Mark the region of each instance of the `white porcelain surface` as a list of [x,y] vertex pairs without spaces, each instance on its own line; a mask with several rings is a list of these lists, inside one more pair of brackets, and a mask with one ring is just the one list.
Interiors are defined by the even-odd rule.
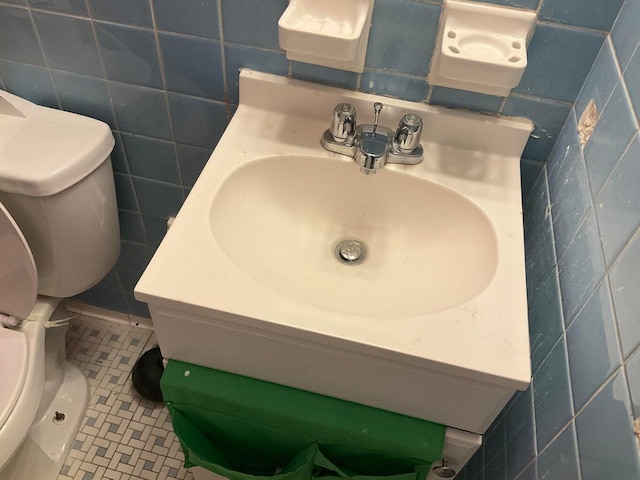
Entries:
[[36,196],[46,196],[55,194],[76,183],[95,169],[109,156],[114,145],[114,139],[108,125],[97,120],[79,115],[36,105],[0,89],[0,191]]
[[90,173],[72,186],[52,195],[39,197],[3,191],[0,186],[0,202],[7,208],[22,231],[32,251],[38,274],[38,294],[56,297],[69,297],[82,292],[99,282],[114,265],[120,252],[119,227],[114,181],[110,158],[108,156]]
[[[26,370],[22,384],[16,400],[8,414],[0,426],[0,443],[2,447],[0,451],[0,471],[4,468],[25,438],[34,419],[39,406],[45,381],[44,350],[44,328],[41,324],[34,322],[27,322],[18,332],[12,331],[13,336],[20,336],[27,339],[18,341],[25,347],[20,349],[24,357]],[[6,331],[2,331],[3,336],[9,335]]]
[[25,319],[31,311],[35,303],[37,294],[37,272],[31,251],[21,231],[5,207],[0,202],[0,314],[13,316],[20,320]]
[[278,22],[279,44],[286,51],[288,59],[351,71],[363,72],[374,0],[353,0],[346,2],[339,0],[325,0],[321,2],[314,0],[290,0],[289,5]]
[[[516,389],[526,389],[530,379],[529,349],[524,268],[519,159],[533,125],[527,120],[484,116],[317,85],[245,70],[240,75],[240,107],[135,290],[137,298],[150,304],[158,340],[165,356],[276,382],[435,421],[474,432],[483,433]],[[425,161],[417,166],[387,166],[372,178],[360,174],[353,159],[324,151],[318,143],[335,105],[343,100],[355,104],[360,123],[370,122],[373,101],[385,103],[380,122],[394,127],[403,113],[417,113],[423,117]],[[331,258],[336,241],[353,235],[370,245],[369,257],[360,266],[344,266]]]
[[16,331],[6,328],[0,328],[0,364],[3,368],[3,373],[0,382],[0,428],[2,427],[9,416],[22,390],[26,376],[28,365],[28,348],[26,335]]
[[[490,220],[472,201],[450,189],[424,179],[408,176],[392,170],[384,170],[376,177],[362,175],[355,166],[340,159],[305,156],[274,156],[256,159],[231,174],[213,200],[210,215],[213,235],[224,253],[240,268],[265,286],[298,301],[337,312],[370,317],[396,318],[434,313],[462,304],[476,296],[488,285],[496,270],[498,261],[496,237]],[[366,246],[365,260],[357,266],[341,264],[335,257],[335,244],[346,239],[357,239]],[[261,232],[258,239],[248,232]]]
[[439,26],[438,39],[429,74],[430,84],[494,95],[507,96],[512,88],[518,85],[527,65],[527,46],[533,31],[536,19],[535,12],[464,0],[445,0]]

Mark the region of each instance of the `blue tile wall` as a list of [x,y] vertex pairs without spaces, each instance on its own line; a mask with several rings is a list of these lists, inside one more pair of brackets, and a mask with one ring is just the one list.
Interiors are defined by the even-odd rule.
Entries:
[[[640,0],[614,2],[543,0],[540,15],[549,21],[573,24],[592,34],[594,28],[606,30],[621,5],[621,12],[601,48],[538,179],[530,185],[524,206],[530,331],[533,379],[530,396],[521,392],[508,406],[505,423],[500,415],[489,431],[486,442],[462,476],[466,480],[581,479],[640,479],[640,455],[633,429],[634,418],[640,417],[640,295],[640,207],[637,184],[640,177],[640,132],[639,128],[640,72]],[[589,101],[593,99],[600,117],[590,138],[582,145],[578,133],[578,122]],[[505,451],[506,476],[496,466],[495,453]],[[517,405],[523,416],[522,422],[509,422],[509,412]],[[505,425],[504,445],[494,432]],[[510,439],[519,439],[520,444],[512,445]]]
[[153,26],[150,6],[148,0],[87,0],[91,11],[91,16],[95,19],[102,20],[124,24],[149,27]]

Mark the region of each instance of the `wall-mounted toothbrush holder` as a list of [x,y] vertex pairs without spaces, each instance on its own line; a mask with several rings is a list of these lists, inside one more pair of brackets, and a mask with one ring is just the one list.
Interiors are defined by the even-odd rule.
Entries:
[[518,85],[527,66],[527,46],[537,19],[535,12],[462,0],[445,0],[439,27],[437,46],[432,61],[428,80],[430,84],[500,96],[507,96],[514,87]]
[[278,22],[279,44],[287,53],[287,59],[356,72],[363,72],[373,9],[374,0],[351,0],[347,2],[343,0],[290,0],[289,5]]

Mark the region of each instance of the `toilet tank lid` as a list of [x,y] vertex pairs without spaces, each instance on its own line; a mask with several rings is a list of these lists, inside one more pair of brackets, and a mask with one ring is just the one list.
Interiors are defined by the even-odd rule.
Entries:
[[92,172],[110,155],[114,145],[114,138],[108,125],[92,118],[37,105],[0,89],[0,191],[38,197],[53,195],[75,184]]

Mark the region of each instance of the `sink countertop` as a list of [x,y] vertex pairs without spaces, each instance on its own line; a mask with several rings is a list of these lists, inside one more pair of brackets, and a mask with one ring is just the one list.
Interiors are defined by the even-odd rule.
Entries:
[[[453,110],[313,84],[251,71],[243,70],[240,79],[240,106],[169,231],[135,289],[136,298],[162,308],[177,309],[199,315],[214,315],[231,324],[300,339],[333,348],[348,350],[403,364],[516,389],[525,389],[530,381],[530,364],[520,182],[520,156],[532,128],[531,121]],[[459,306],[435,313],[402,317],[373,317],[341,313],[300,302],[266,287],[236,266],[222,250],[210,228],[211,205],[221,185],[239,166],[257,159],[274,155],[322,157],[328,162],[345,162],[358,169],[352,159],[325,151],[318,143],[323,131],[328,128],[333,107],[343,100],[357,105],[360,124],[373,118],[372,102],[380,101],[385,105],[380,123],[395,126],[402,113],[420,113],[424,122],[423,144],[425,160],[417,166],[388,165],[371,179],[396,172],[419,177],[455,190],[473,202],[489,217],[495,232],[498,250],[497,269],[488,286],[478,295]]]

